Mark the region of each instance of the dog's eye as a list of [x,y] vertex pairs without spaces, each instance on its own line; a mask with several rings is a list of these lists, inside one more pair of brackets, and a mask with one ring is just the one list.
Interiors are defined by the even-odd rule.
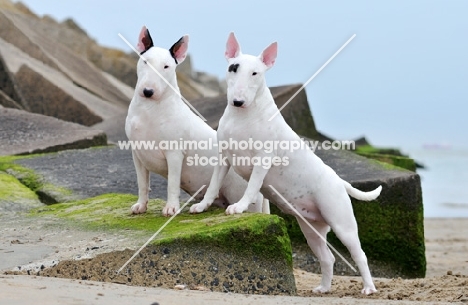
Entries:
[[164,68],[165,69],[169,68],[169,66],[167,65],[165,65]]
[[257,72],[253,72],[252,74],[253,76],[257,75]]

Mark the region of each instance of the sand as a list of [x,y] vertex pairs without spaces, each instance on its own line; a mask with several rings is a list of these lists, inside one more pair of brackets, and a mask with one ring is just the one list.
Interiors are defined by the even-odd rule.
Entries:
[[127,304],[131,303],[150,304],[157,302],[161,304],[237,304],[309,304],[317,302],[325,304],[416,304],[428,302],[432,304],[455,303],[468,304],[468,219],[426,219],[425,224],[427,266],[427,276],[423,279],[388,279],[376,278],[375,283],[379,292],[370,296],[361,295],[362,282],[360,277],[335,276],[331,292],[319,295],[313,293],[312,288],[318,285],[321,276],[298,269],[294,269],[298,291],[298,297],[248,295],[202,291],[133,287],[115,284],[28,276],[8,275],[0,276],[0,304],[28,304],[33,300],[38,304]]
[[[359,292],[362,286],[362,280],[358,277],[334,276],[332,291],[322,297],[350,297],[360,299],[377,299],[423,301],[431,302],[435,301],[458,302],[468,303],[468,219],[425,219],[425,233],[427,266],[426,279],[386,279],[378,278],[374,279],[379,293],[371,296],[362,296]],[[295,275],[299,296],[316,296],[311,289],[320,282],[320,275],[305,272],[296,268]]]

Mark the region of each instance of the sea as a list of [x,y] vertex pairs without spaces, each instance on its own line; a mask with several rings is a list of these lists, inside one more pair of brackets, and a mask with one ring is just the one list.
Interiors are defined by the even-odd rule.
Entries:
[[423,147],[404,151],[406,153],[417,162],[424,165],[424,169],[418,169],[417,172],[421,177],[424,211],[425,218],[468,218],[468,149],[455,149],[449,146],[441,145],[428,145]]

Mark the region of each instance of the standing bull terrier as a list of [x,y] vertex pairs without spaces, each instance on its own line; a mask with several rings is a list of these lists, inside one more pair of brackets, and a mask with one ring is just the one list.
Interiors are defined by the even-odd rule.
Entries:
[[[330,291],[333,272],[334,257],[324,240],[330,227],[348,249],[362,276],[364,287],[361,293],[368,294],[376,292],[367,263],[367,258],[360,245],[357,224],[355,220],[349,195],[360,200],[369,201],[379,197],[381,186],[370,192],[363,192],[354,188],[347,182],[342,179],[307,147],[292,152],[284,149],[265,150],[259,149],[240,150],[230,147],[222,153],[228,159],[230,164],[218,166],[215,170],[209,187],[203,200],[198,204],[191,207],[191,213],[200,212],[210,206],[218,191],[224,176],[232,165],[237,173],[250,182],[241,200],[225,209],[227,214],[241,213],[246,210],[248,204],[255,201],[255,196],[260,190],[266,198],[274,202],[285,213],[295,215],[283,199],[279,197],[273,188],[277,190],[324,238],[320,238],[301,218],[296,217],[310,247],[320,261],[322,273],[321,285],[314,289],[315,293]],[[277,43],[272,43],[258,57],[241,53],[240,47],[233,33],[230,33],[225,54],[229,64],[226,78],[228,105],[220,121],[218,131],[218,141],[227,141],[231,139],[238,141],[258,141],[295,142],[302,140],[290,127],[279,113],[270,121],[268,120],[279,111],[265,82],[264,73],[274,65],[277,53]],[[262,164],[247,166],[241,165],[235,160],[240,157],[286,160],[290,162],[278,162],[269,167]]]
[[[199,143],[203,141],[217,143],[216,132],[189,109],[187,105],[182,101],[177,83],[175,70],[177,65],[185,60],[187,52],[189,37],[184,35],[168,50],[153,46],[153,41],[147,28],[143,27],[140,34],[137,49],[142,55],[137,64],[137,74],[138,78],[134,95],[129,107],[125,128],[127,137],[132,141],[152,141],[157,144],[163,141],[187,141]],[[190,194],[194,194],[204,185],[208,185],[214,169],[213,165],[203,166],[187,162],[190,157],[216,157],[218,153],[216,147],[209,149],[191,146],[167,149],[139,150],[132,150],[137,177],[139,195],[137,203],[130,208],[134,214],[145,213],[147,209],[148,199],[150,172],[154,172],[168,179],[168,186],[167,203],[162,212],[164,216],[174,215],[178,210],[180,205],[179,198],[181,188]],[[248,184],[231,169],[216,195],[217,203],[224,206],[239,201]],[[263,195],[257,192],[250,208],[251,211],[262,212],[262,206],[265,205],[263,212],[268,213],[269,209],[268,202],[263,203]],[[205,189],[198,194],[197,199],[204,198]],[[158,70],[159,76],[153,69]]]

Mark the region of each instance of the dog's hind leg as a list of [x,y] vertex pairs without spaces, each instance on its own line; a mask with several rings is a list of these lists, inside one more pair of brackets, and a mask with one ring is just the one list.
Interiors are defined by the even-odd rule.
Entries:
[[349,225],[343,226],[340,224],[334,225],[332,229],[341,242],[346,246],[350,253],[353,259],[357,265],[363,279],[363,285],[364,287],[361,292],[367,295],[377,292],[371,276],[367,261],[367,257],[361,247],[360,241],[358,235],[357,223],[353,215],[351,214],[346,223]]
[[150,174],[148,170],[147,170],[139,159],[135,152],[132,151],[132,154],[136,172],[137,176],[138,192],[138,199],[137,203],[132,206],[131,209],[132,213],[135,214],[146,213],[147,207],[149,197],[148,192],[149,194]]
[[335,260],[335,258],[328,247],[325,241],[326,240],[326,236],[330,228],[326,223],[320,222],[309,222],[321,235],[323,239],[319,236],[301,219],[297,216],[297,220],[303,233],[307,240],[309,246],[318,259],[320,263],[322,276],[321,282],[319,286],[313,289],[314,292],[319,292],[321,293],[329,291],[331,289],[331,285],[333,274],[333,267]]

